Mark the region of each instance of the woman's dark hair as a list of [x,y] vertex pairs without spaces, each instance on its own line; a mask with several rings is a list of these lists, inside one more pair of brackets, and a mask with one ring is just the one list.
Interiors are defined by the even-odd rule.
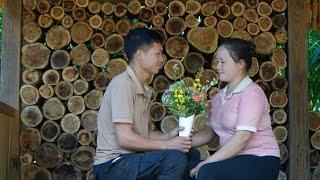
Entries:
[[156,32],[150,29],[146,28],[137,28],[129,31],[128,35],[124,38],[124,51],[129,61],[131,61],[134,55],[138,49],[141,49],[145,51],[149,50],[154,43],[159,43],[161,44],[163,40],[161,36]]
[[230,39],[223,41],[221,45],[222,46],[226,48],[230,55],[237,64],[240,60],[243,60],[246,66],[246,69],[249,70],[251,66],[252,62],[252,57],[255,52],[255,46],[250,42],[245,40],[239,39]]

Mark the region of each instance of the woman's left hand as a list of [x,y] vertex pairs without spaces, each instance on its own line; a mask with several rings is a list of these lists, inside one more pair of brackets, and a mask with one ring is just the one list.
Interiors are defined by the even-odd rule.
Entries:
[[196,167],[191,170],[189,175],[191,176],[189,177],[197,177],[198,172],[201,167],[206,164],[204,161],[202,162],[200,162]]

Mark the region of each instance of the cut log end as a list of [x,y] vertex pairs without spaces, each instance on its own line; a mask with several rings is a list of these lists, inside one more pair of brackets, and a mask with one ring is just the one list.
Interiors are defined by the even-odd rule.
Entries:
[[96,131],[97,129],[97,118],[98,114],[97,111],[93,110],[88,110],[83,113],[82,112],[81,119],[81,123],[84,128],[89,131]]
[[169,116],[164,117],[161,122],[161,131],[164,133],[170,133],[171,131],[179,126],[178,121],[178,120],[175,116],[171,115],[167,115]]
[[183,65],[180,60],[174,59],[170,59],[172,60],[167,61],[164,67],[164,71],[167,77],[168,77],[173,80],[176,80],[181,78],[182,77],[183,77],[185,70]]
[[169,79],[165,76],[161,75],[159,75],[155,77],[153,83],[153,89],[158,92],[163,92],[167,89],[169,88],[170,83]]
[[48,142],[53,142],[57,139],[61,132],[59,124],[54,121],[48,120],[44,122],[40,130],[41,135],[42,139]]
[[150,104],[148,108],[151,119],[151,120],[155,122],[156,121],[161,121],[164,117],[166,114],[166,110],[165,106],[161,103],[157,102],[154,102],[150,103]]
[[95,90],[93,90],[89,92],[85,95],[84,100],[85,106],[90,109],[98,109],[100,107],[100,103],[103,96],[103,92],[101,91]]
[[23,103],[27,105],[33,105],[37,103],[39,99],[39,94],[38,89],[31,85],[26,84],[26,85],[21,86],[20,89],[20,97]]
[[77,115],[81,114],[85,109],[85,107],[84,100],[82,96],[73,96],[69,98],[67,105],[69,111],[74,114]]
[[183,2],[174,0],[175,1],[172,1],[170,2],[168,7],[169,13],[172,16],[183,16],[185,13],[185,6]]

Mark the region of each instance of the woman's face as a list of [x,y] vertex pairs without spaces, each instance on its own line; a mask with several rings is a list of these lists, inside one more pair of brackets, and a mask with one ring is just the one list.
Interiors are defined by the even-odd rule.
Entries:
[[220,81],[229,82],[231,82],[236,79],[241,75],[244,64],[244,62],[243,61],[239,61],[237,64],[230,55],[228,51],[224,46],[220,46],[217,51],[216,56],[216,67],[218,75]]

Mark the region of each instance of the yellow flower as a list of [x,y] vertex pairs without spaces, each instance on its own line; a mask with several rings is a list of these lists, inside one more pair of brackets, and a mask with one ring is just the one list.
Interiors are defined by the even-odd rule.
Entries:
[[196,89],[197,87],[197,83],[193,83],[193,88]]

